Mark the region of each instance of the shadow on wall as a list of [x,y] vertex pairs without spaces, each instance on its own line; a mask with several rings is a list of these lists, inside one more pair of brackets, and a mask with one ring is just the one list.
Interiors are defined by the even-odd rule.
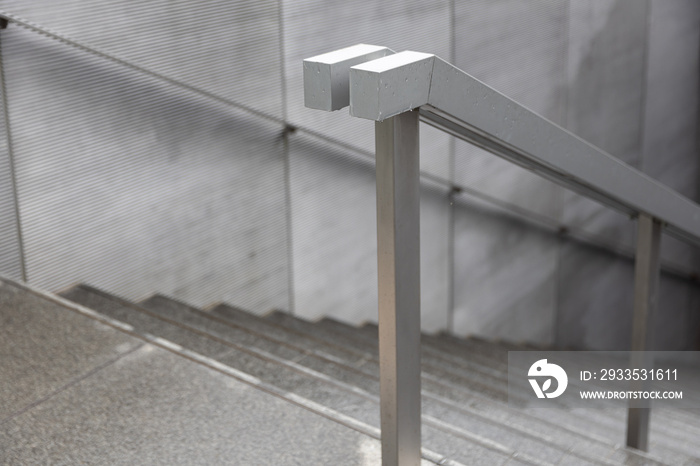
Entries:
[[[634,262],[613,256],[596,248],[571,241],[564,241],[561,250],[560,303],[556,329],[557,335],[556,345],[559,349],[624,351],[630,348],[633,310]],[[657,312],[653,317],[654,350],[665,351],[698,350],[698,333],[700,326],[700,288],[696,282],[662,274],[661,278]]]
[[[564,93],[567,97],[565,126],[580,137],[634,167],[640,167],[642,155],[646,61],[648,1],[615,0],[603,2],[589,1],[571,2],[569,37],[568,67]],[[565,192],[561,222],[570,227],[584,230],[613,243],[634,247],[635,225],[627,217],[573,192]]]
[[[611,3],[580,2],[572,3],[571,41],[577,46],[571,47],[569,78],[567,124],[570,130],[629,164],[642,169],[645,138],[662,136],[644,134],[645,118],[657,109],[644,107],[650,90],[646,82],[649,65],[648,60],[650,31],[648,22],[652,9],[659,6],[656,2],[618,0]],[[560,253],[556,347],[569,349],[610,350],[629,350],[632,321],[634,263],[569,240],[562,242]],[[664,274],[661,278],[659,305],[654,321],[655,350],[694,350],[699,348],[700,324],[700,289],[695,282]],[[567,224],[592,225],[596,233],[620,243],[634,245],[636,224],[604,207],[571,194],[566,204],[564,220]],[[664,237],[662,241],[662,256],[675,261],[679,255],[692,255],[690,262],[684,257],[682,263],[697,264],[697,250]]]

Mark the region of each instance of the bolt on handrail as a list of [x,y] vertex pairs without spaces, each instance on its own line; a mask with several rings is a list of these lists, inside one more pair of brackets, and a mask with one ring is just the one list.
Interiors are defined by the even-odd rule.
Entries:
[[[650,350],[651,332],[650,325],[657,298],[661,230],[684,241],[700,246],[700,206],[650,177],[530,110],[435,55],[409,51],[397,53],[386,47],[360,44],[304,60],[304,94],[306,107],[329,111],[339,110],[349,105],[350,115],[375,121],[377,180],[380,380],[381,396],[382,458],[385,465],[419,464],[420,459],[420,302],[419,288],[418,121],[422,120],[450,134],[480,147],[576,192],[638,218],[632,351]],[[649,409],[631,408],[628,414],[627,446],[647,450]]]

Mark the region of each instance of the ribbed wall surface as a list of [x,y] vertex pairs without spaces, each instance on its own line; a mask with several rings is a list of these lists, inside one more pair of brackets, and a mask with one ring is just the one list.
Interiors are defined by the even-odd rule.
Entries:
[[[0,0],[0,9],[35,23],[35,30],[13,24],[1,33],[27,276],[30,282],[56,291],[80,280],[133,299],[158,291],[198,305],[224,300],[259,313],[278,307],[311,318],[327,315],[354,322],[376,319],[376,257],[372,122],[349,117],[347,110],[330,114],[303,108],[301,59],[360,42],[437,54],[504,93],[690,196],[697,188],[696,161],[692,173],[675,168],[697,159],[697,66],[700,13],[690,0],[471,0],[357,2],[309,0],[299,1],[155,1]],[[603,249],[618,251],[634,244],[634,222],[476,148],[421,125],[421,168],[425,178],[421,207],[423,320],[426,331],[450,327],[457,332],[535,341],[580,344],[567,336],[569,316],[589,316],[598,325],[604,323],[593,302],[575,298],[577,286],[605,289],[611,306],[626,300],[629,284],[617,276],[627,265],[593,262],[594,275],[578,284],[585,249],[556,235],[559,226]],[[5,134],[1,134],[0,154],[0,273],[18,276],[19,252]],[[687,273],[698,265],[688,249],[674,244],[664,253],[669,264]],[[102,52],[96,54],[37,32],[46,28]],[[692,93],[693,107],[674,114],[674,108]],[[688,298],[679,313],[689,313],[696,298]],[[670,100],[664,98],[667,83],[675,87]],[[669,159],[654,155],[671,146]],[[698,290],[684,283],[688,297]]]
[[[375,187],[374,163],[372,158],[348,149],[340,148],[312,136],[300,134],[291,137],[290,154],[291,201],[293,242],[295,311],[301,316],[312,319],[328,316],[354,322],[375,321],[377,313],[377,269]],[[445,328],[448,317],[449,267],[448,255],[449,221],[449,201],[446,187],[433,183],[424,183],[421,195],[421,304],[424,328],[430,331]]]
[[203,305],[215,300],[232,299],[253,310],[288,306],[287,252],[285,214],[284,150],[278,125],[155,79],[19,27],[10,26],[3,40],[17,174],[28,277],[31,282],[49,289],[58,289],[83,280],[135,299],[158,290],[168,290],[182,299]]
[[28,2],[20,0],[2,0],[0,7],[6,11],[120,57],[151,70],[241,104],[280,117],[282,112],[280,31],[278,2],[273,0],[244,0],[234,1],[200,0],[196,2],[161,0],[138,2],[121,0],[99,1],[69,0],[43,0]]
[[[15,206],[15,194],[9,147],[6,128],[4,92],[0,92],[0,119],[0,275],[16,279],[22,279],[21,253],[19,233],[17,222],[17,212]],[[0,90],[4,89],[2,82],[2,74],[0,74]]]

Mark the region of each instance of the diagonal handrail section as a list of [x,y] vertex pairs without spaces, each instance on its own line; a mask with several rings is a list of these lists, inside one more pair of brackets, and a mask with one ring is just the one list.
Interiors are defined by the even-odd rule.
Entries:
[[648,214],[661,222],[669,234],[685,241],[700,245],[700,205],[525,107],[437,56],[412,52],[402,52],[350,68],[350,111],[353,116],[379,121],[418,107],[422,118],[440,128],[549,179],[625,213],[635,215],[641,212]]
[[[334,111],[349,105],[350,115],[375,121],[377,192],[377,219],[382,456],[384,465],[418,464],[420,440],[420,329],[420,289],[418,175],[419,119],[536,173],[563,186],[637,218],[638,233],[635,260],[635,284],[631,350],[638,352],[652,349],[652,318],[657,306],[661,229],[684,241],[700,246],[700,205],[518,103],[435,55],[410,51],[395,53],[388,48],[361,44],[304,60],[304,86],[306,107]],[[643,450],[648,448],[649,408],[629,407],[626,445]],[[645,359],[631,363],[648,365],[652,362]]]

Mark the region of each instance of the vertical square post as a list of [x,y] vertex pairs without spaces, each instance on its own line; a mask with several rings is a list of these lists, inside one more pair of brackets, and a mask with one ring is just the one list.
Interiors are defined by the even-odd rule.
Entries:
[[379,335],[382,460],[384,466],[420,465],[421,455],[420,320],[420,234],[419,211],[419,116],[417,111],[408,111],[375,124],[378,246]]
[[[649,356],[641,352],[653,350],[652,344],[653,334],[653,317],[657,308],[660,268],[660,252],[661,224],[652,217],[640,212],[638,219],[638,231],[635,261],[634,309],[632,335],[632,355],[631,362],[634,367],[651,369],[653,362]],[[648,401],[644,407],[639,407],[639,402],[631,402],[628,411],[627,436],[627,446],[645,451],[648,449],[648,436],[651,409]],[[639,382],[631,388],[635,390],[644,389],[643,383]]]

